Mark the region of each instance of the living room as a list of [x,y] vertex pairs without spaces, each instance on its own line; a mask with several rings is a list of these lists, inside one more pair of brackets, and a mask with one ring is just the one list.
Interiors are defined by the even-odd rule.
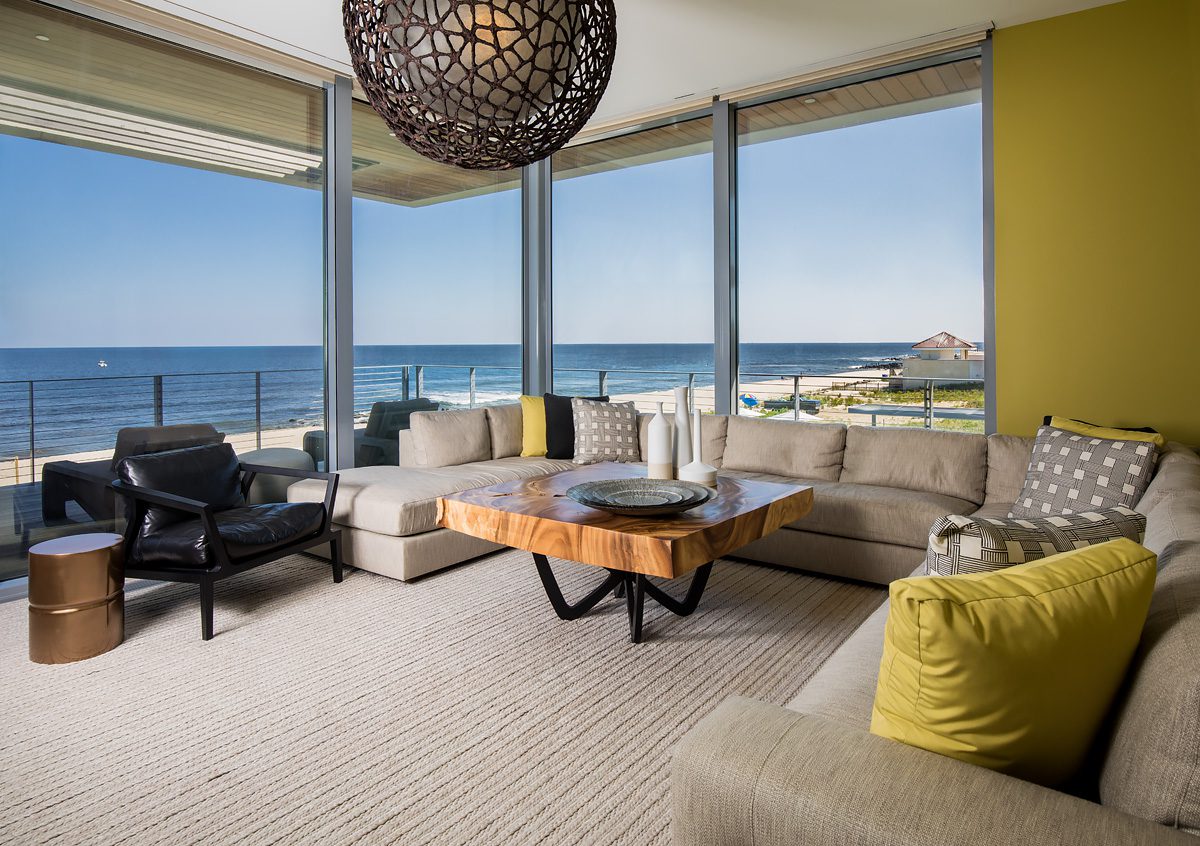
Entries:
[[585,0],[234,2],[227,0],[0,0],[0,615],[5,734],[0,744],[3,843],[183,843],[1166,844],[1200,836],[1200,454],[1192,331],[1200,310],[1192,234],[1200,214],[1200,8],[1191,0],[1036,0],[878,3]]

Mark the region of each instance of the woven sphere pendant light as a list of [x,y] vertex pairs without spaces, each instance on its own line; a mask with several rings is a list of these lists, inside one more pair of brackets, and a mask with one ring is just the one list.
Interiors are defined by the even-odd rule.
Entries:
[[591,117],[609,81],[617,42],[614,0],[490,0],[486,2],[457,2],[453,0],[345,0],[343,8],[346,34],[355,72],[370,102],[399,140],[429,159],[465,168],[495,170],[519,167],[543,159],[566,144]]

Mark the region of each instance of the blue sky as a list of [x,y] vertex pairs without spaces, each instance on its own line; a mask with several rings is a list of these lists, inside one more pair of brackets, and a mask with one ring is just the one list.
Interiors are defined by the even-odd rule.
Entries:
[[[0,347],[320,344],[322,313],[322,203],[317,191],[0,135]],[[743,341],[914,341],[944,329],[972,339],[982,338],[980,106],[975,105],[743,147],[739,158]],[[711,156],[701,155],[560,181],[555,188],[555,326],[557,343],[712,341]],[[360,200],[354,204],[356,343],[519,343],[519,197],[508,191],[416,209]]]

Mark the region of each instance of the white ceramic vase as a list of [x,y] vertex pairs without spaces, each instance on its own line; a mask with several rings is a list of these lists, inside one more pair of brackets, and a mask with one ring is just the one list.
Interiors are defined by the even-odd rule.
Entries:
[[689,413],[689,392],[687,387],[678,387],[674,389],[675,405],[675,423],[674,468],[676,472],[691,461],[692,455]]
[[712,487],[715,487],[717,482],[717,472],[715,468],[703,462],[701,456],[701,413],[697,408],[693,413],[692,461],[679,470],[678,479]]
[[657,412],[650,421],[648,427],[646,455],[647,463],[647,477],[651,479],[674,479],[673,446],[674,423],[663,412],[663,403],[659,401]]

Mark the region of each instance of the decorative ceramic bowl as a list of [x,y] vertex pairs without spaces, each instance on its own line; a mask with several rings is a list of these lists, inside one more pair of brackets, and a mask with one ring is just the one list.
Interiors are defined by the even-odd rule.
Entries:
[[712,489],[691,482],[634,478],[635,479],[606,480],[579,484],[568,489],[566,493],[569,498],[586,506],[626,516],[655,516],[681,513],[711,500],[716,494]]

